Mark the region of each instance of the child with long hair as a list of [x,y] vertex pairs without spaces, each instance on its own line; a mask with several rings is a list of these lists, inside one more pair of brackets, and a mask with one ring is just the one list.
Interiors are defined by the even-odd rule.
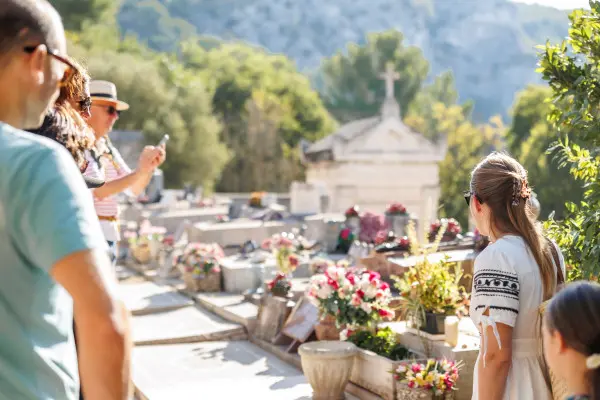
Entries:
[[481,348],[474,372],[473,399],[490,400],[550,400],[551,396],[539,358],[540,332],[538,322],[538,311],[542,302],[551,298],[557,290],[557,283],[564,274],[564,261],[559,249],[542,235],[532,210],[531,193],[526,170],[515,160],[506,154],[492,153],[476,166],[472,173],[470,190],[464,195],[479,232],[490,238],[491,244],[475,259],[470,315],[481,334]]
[[568,400],[600,400],[600,285],[589,282],[579,282],[568,286],[557,294],[550,302],[546,309],[543,324],[544,346],[544,353],[546,360],[554,374],[566,384]]

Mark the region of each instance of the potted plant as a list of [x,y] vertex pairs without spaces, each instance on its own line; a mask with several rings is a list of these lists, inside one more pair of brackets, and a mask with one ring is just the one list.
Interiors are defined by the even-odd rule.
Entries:
[[398,366],[418,357],[396,341],[396,334],[388,327],[380,329],[359,329],[354,331],[346,329],[341,334],[341,339],[354,343],[358,349],[350,379],[350,381],[378,395],[387,400],[395,400],[396,382],[390,371],[395,371]]
[[360,210],[358,205],[354,205],[346,210],[344,214],[346,219],[346,226],[351,229],[355,236],[358,236],[360,228]]
[[315,328],[318,340],[339,340],[340,330],[348,326],[372,326],[372,323],[380,320],[393,318],[394,313],[389,309],[388,304],[391,298],[389,285],[381,280],[379,274],[371,271],[364,270],[356,272],[350,269],[336,266],[329,267],[325,273],[314,275],[311,279],[307,297],[318,307],[321,319],[320,323]]
[[178,258],[177,263],[182,273],[187,289],[194,292],[216,292],[220,291],[221,281],[219,260],[223,257],[223,253],[219,246],[214,244],[210,245],[199,243],[190,243],[185,248],[182,253]]
[[444,320],[447,315],[455,315],[463,310],[468,300],[468,295],[464,287],[459,284],[463,272],[456,263],[447,262],[447,258],[432,262],[429,256],[437,250],[445,229],[445,224],[439,230],[432,246],[426,247],[420,247],[412,223],[408,228],[411,245],[411,253],[416,256],[417,260],[414,266],[406,271],[401,277],[394,276],[395,286],[407,303],[408,319],[416,328],[435,335],[444,334]]
[[462,362],[455,363],[454,361],[429,359],[424,363],[415,362],[411,363],[402,363],[392,372],[397,382],[397,400],[454,400],[454,393],[457,389],[456,385],[459,378],[459,372],[462,367]]
[[351,247],[356,237],[352,229],[348,227],[344,227],[340,232],[338,238],[338,242],[336,247],[336,251],[343,252],[341,253],[347,254]]
[[377,235],[381,230],[386,230],[387,226],[383,215],[372,213],[367,211],[360,219],[360,230],[359,239],[361,242],[374,243]]
[[432,243],[435,239],[442,226],[446,227],[443,233],[441,240],[443,242],[450,242],[461,238],[462,229],[460,225],[456,219],[452,218],[442,218],[441,220],[437,220],[430,225],[429,239]]
[[405,206],[397,202],[389,204],[385,212],[386,219],[386,223],[390,228],[393,231],[399,236],[403,236],[407,233],[405,231],[410,219],[410,217]]
[[272,296],[276,297],[287,298],[290,293],[291,289],[291,282],[284,273],[278,272],[275,278],[267,282],[267,287],[268,291]]

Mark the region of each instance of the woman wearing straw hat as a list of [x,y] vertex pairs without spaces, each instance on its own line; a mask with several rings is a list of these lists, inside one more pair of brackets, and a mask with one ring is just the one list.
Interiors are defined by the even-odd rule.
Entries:
[[94,203],[106,239],[112,251],[113,265],[116,261],[116,245],[120,238],[118,226],[118,214],[119,210],[116,195],[127,191],[136,196],[143,192],[152,177],[154,170],[164,162],[166,154],[164,147],[146,146],[140,155],[137,168],[132,171],[127,165],[116,148],[111,143],[108,136],[119,117],[120,112],[129,109],[129,105],[117,98],[117,88],[112,82],[97,80],[90,82],[90,94],[92,102],[92,112],[88,122],[93,130],[96,139],[94,155],[98,162],[103,167],[106,184],[94,190]]

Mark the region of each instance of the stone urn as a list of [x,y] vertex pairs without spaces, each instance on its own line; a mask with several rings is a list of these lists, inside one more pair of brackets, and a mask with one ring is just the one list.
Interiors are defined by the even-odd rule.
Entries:
[[352,371],[357,348],[353,343],[338,341],[316,341],[302,344],[297,351],[301,357],[302,369],[310,384],[313,390],[313,400],[342,400],[346,398],[344,392]]
[[386,214],[385,218],[388,226],[396,235],[400,237],[407,235],[406,228],[410,222],[411,218],[408,214]]
[[324,318],[321,319],[317,325],[315,325],[315,333],[318,341],[335,341],[339,340],[340,336],[340,329],[337,328],[335,318],[331,315],[327,314]]

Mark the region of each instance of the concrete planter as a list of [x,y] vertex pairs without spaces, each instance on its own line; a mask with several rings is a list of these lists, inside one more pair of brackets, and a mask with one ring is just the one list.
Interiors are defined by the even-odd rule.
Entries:
[[393,374],[389,371],[395,371],[399,365],[410,361],[404,360],[395,361],[379,355],[371,351],[358,348],[353,369],[351,374],[350,381],[357,385],[374,393],[386,400],[394,400],[396,397],[396,381]]
[[349,342],[333,341],[317,341],[303,344],[299,347],[298,352],[301,357],[302,369],[310,384],[313,389],[313,400],[342,400],[346,398],[344,392],[351,374],[357,349],[355,345]]
[[315,327],[315,332],[317,340],[324,341],[338,341],[340,338],[340,330],[335,323],[336,321],[334,317],[328,314],[322,319],[319,322]]
[[454,392],[448,392],[441,395],[434,395],[431,390],[419,389],[412,389],[408,387],[406,383],[397,382],[397,394],[396,400],[455,400]]
[[220,292],[221,286],[221,273],[210,273],[205,275],[202,279],[194,277],[192,273],[186,272],[183,275],[183,279],[186,285],[186,289],[192,292]]

